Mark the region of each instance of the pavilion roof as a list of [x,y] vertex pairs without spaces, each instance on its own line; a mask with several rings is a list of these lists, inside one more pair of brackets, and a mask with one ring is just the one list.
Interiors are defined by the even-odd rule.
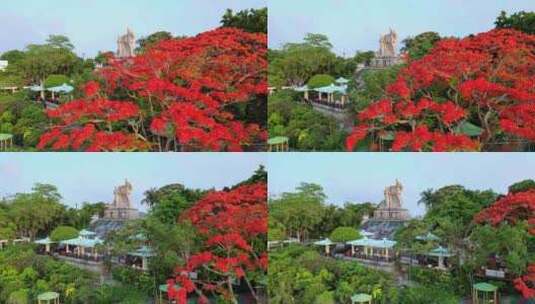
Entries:
[[39,301],[48,301],[53,300],[59,298],[59,293],[53,292],[46,292],[41,294],[37,297]]
[[392,248],[396,243],[396,241],[389,240],[385,238],[381,240],[372,239],[365,237],[363,238],[347,242],[347,244],[355,246],[373,247],[376,248]]
[[333,242],[328,238],[318,241],[314,242],[314,245],[321,246],[326,246],[333,245],[337,244]]
[[74,89],[73,87],[64,83],[62,85],[54,87],[49,88],[46,90],[57,93],[60,92],[69,93],[73,91]]
[[371,295],[366,294],[362,293],[358,293],[360,294],[356,294],[351,297],[351,301],[354,302],[360,303],[364,302],[368,302],[372,300],[372,299]]
[[414,237],[418,240],[427,241],[436,241],[440,240],[440,238],[434,234],[430,232],[429,232],[425,235],[421,235]]
[[133,252],[129,252],[129,255],[133,256],[144,257],[150,257],[155,256],[153,249],[147,246],[143,246]]
[[463,134],[472,137],[480,136],[483,132],[482,128],[467,121],[464,121],[456,127],[455,126],[454,132],[458,134]]
[[343,77],[340,77],[334,81],[337,83],[344,84],[346,84],[350,81],[349,80]]
[[47,237],[44,239],[35,240],[34,243],[44,245],[56,243],[58,242],[53,241],[48,237]]
[[13,138],[13,135],[12,134],[4,133],[0,133],[0,141],[5,140],[7,140]]
[[288,142],[289,138],[284,136],[278,136],[276,137],[275,137],[268,139],[268,144],[271,145],[282,144]]
[[448,249],[441,246],[431,250],[428,254],[428,255],[433,256],[449,257],[455,255],[448,250]]
[[315,89],[314,90],[321,93],[337,93],[346,94],[347,89],[347,85],[343,85],[339,86],[334,84],[330,84],[332,85],[317,88]]
[[96,235],[96,233],[92,231],[84,229],[80,231],[79,234],[81,236],[92,236]]
[[34,86],[29,86],[28,89],[32,91],[44,91],[44,87],[40,85],[32,85]]
[[308,86],[309,85],[304,85],[300,87],[297,87],[293,88],[294,91],[301,92],[309,91],[310,90]]
[[80,247],[91,248],[95,247],[104,243],[105,242],[101,239],[97,237],[93,239],[78,237],[78,238],[61,241],[60,244],[78,246]]
[[498,287],[492,284],[484,282],[480,282],[473,285],[473,288],[480,291],[489,292],[493,292],[497,290],[498,288]]

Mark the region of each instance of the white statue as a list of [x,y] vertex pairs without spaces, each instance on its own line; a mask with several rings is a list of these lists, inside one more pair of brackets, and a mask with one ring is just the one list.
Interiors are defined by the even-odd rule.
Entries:
[[397,34],[394,30],[390,29],[389,33],[384,35],[381,35],[379,42],[380,46],[380,48],[378,52],[378,56],[385,57],[394,57],[396,56]]
[[127,32],[125,35],[119,36],[118,40],[117,41],[118,48],[117,53],[117,57],[121,58],[125,58],[134,56],[135,45],[136,43],[135,36],[133,32],[132,32],[130,28],[127,28]]
[[403,190],[403,187],[400,182],[396,179],[396,183],[394,185],[386,187],[384,191],[385,198],[386,208],[402,208],[402,203],[401,194]]
[[130,198],[130,194],[132,190],[132,185],[126,180],[125,179],[125,184],[117,187],[114,190],[114,195],[113,206],[116,208],[131,208]]

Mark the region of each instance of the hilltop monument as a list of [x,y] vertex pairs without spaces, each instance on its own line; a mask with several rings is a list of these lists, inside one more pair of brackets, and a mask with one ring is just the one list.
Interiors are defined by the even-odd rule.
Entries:
[[110,232],[118,230],[125,226],[125,224],[130,220],[140,219],[144,214],[133,207],[131,199],[132,185],[128,180],[125,180],[124,184],[114,188],[113,195],[113,202],[106,204],[106,208],[102,217],[95,216],[91,220],[89,229],[97,233],[98,236],[104,240]]
[[127,28],[127,33],[124,35],[118,37],[117,44],[117,57],[122,58],[134,57],[134,53],[136,42],[134,33],[132,32],[130,28]]
[[384,220],[403,221],[409,219],[408,210],[403,208],[402,203],[402,196],[403,187],[401,183],[397,179],[395,185],[387,186],[384,191],[384,201],[379,204],[378,207],[374,212],[373,218],[379,220]]
[[114,189],[114,198],[112,203],[107,205],[104,215],[104,219],[113,219],[128,220],[135,219],[139,217],[139,213],[137,209],[133,208],[131,204],[130,196],[132,189],[132,185],[126,179],[124,184],[119,186]]
[[399,55],[396,52],[398,37],[397,33],[391,28],[388,33],[380,36],[379,43],[379,49],[376,53],[374,58],[370,61],[370,66],[376,68],[383,68],[391,66],[400,63],[401,59]]
[[372,217],[363,222],[361,228],[362,229],[373,234],[373,238],[378,239],[386,238],[391,239],[396,231],[406,223],[410,218],[408,210],[403,207],[403,202],[402,198],[403,186],[397,179],[395,183],[396,184],[385,187],[384,194],[384,199],[377,207]]

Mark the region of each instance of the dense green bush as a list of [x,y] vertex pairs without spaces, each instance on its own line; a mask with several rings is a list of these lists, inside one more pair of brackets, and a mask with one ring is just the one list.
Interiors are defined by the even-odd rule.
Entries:
[[78,237],[79,232],[78,231],[78,230],[73,227],[67,226],[58,226],[51,232],[50,237],[51,240],[57,242],[57,241],[61,241]]
[[138,290],[147,295],[153,294],[157,287],[153,279],[148,272],[144,272],[139,270],[124,266],[117,266],[112,269],[112,275],[114,279],[125,284],[125,285],[130,286]]
[[60,86],[63,84],[69,84],[70,82],[70,80],[67,76],[59,74],[52,74],[54,75],[49,75],[46,79],[44,83],[45,87],[48,88],[53,87]]
[[307,84],[309,88],[317,88],[331,85],[335,82],[335,78],[329,75],[325,74],[318,74],[310,78]]
[[525,180],[515,183],[508,187],[509,192],[514,193],[526,191],[530,189],[535,188],[535,181],[531,179],[527,179],[529,180]]
[[360,232],[355,229],[356,228],[348,227],[338,227],[331,233],[330,238],[333,242],[339,242],[344,243],[348,241],[355,240],[361,238]]

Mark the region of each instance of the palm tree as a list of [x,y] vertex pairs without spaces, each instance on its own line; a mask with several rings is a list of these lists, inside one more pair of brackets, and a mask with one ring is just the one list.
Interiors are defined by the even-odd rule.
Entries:
[[428,189],[422,192],[421,192],[420,196],[421,198],[417,201],[418,205],[422,204],[425,206],[426,210],[428,210],[432,208],[434,203],[435,203],[435,198],[433,189]]

